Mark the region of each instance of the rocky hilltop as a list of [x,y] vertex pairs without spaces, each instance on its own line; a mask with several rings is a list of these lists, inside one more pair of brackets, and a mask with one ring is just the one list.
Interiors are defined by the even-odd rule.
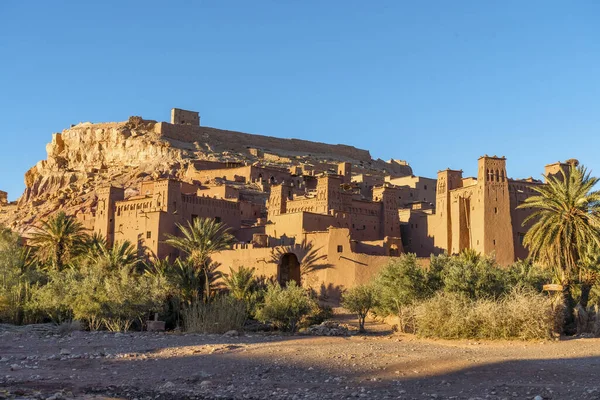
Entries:
[[85,216],[94,213],[97,199],[95,190],[108,184],[123,187],[133,193],[140,181],[167,177],[185,180],[186,170],[193,161],[200,160],[268,165],[286,168],[294,166],[324,164],[345,161],[352,163],[354,173],[367,173],[377,175],[389,174],[404,176],[412,173],[410,166],[402,161],[372,160],[368,151],[345,145],[334,145],[294,139],[284,139],[224,130],[201,126],[183,125],[145,120],[140,117],[130,117],[128,121],[113,123],[80,123],[52,136],[52,141],[46,145],[47,159],[40,161],[25,174],[26,189],[17,202],[0,206],[0,223],[22,232],[39,220],[60,209],[85,221]]

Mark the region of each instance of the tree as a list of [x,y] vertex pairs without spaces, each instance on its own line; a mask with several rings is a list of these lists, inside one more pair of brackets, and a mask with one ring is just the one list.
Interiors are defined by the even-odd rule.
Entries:
[[598,183],[598,178],[592,177],[585,167],[576,165],[573,161],[567,171],[563,170],[559,176],[547,177],[547,184],[538,186],[533,188],[538,194],[527,199],[518,208],[530,208],[535,211],[524,221],[524,225],[531,224],[524,238],[524,244],[529,250],[530,259],[555,270],[558,274],[564,289],[570,319],[574,301],[571,292],[572,279],[579,273],[580,262],[583,254],[589,246],[600,246],[600,192],[593,190],[594,186]]
[[230,273],[223,276],[223,280],[231,296],[239,300],[247,301],[253,290],[256,285],[256,279],[254,275],[255,268],[248,268],[241,266],[237,271],[230,267]]
[[[210,256],[217,252],[228,249],[233,242],[234,238],[229,229],[223,224],[211,218],[197,218],[192,223],[188,222],[187,226],[176,224],[181,232],[181,236],[168,235],[165,243],[183,252],[196,270],[201,271],[205,276],[205,281],[208,283],[211,281],[211,270],[214,279],[214,268],[211,267]],[[205,288],[205,299],[208,300],[211,295],[211,285],[206,283]]]
[[87,236],[84,232],[84,228],[74,217],[68,216],[62,211],[42,222],[42,226],[32,234],[31,243],[36,248],[36,256],[42,263],[50,263],[53,268],[57,270],[61,270],[76,256],[80,253]]
[[432,294],[432,290],[427,286],[428,282],[428,274],[417,262],[415,254],[405,254],[391,262],[381,270],[375,280],[375,285],[378,295],[379,300],[377,308],[377,313],[383,315],[395,315],[400,318],[400,330],[410,329],[413,322],[411,307],[419,300],[425,299]]
[[472,251],[466,251],[455,257],[449,257],[442,273],[443,289],[447,292],[461,293],[472,299],[477,299],[489,297],[498,298],[511,289],[508,286],[508,275],[506,270],[499,267],[492,257],[481,255]]
[[184,306],[184,307],[188,307],[197,302],[201,298],[202,292],[206,292],[205,288],[206,284],[206,276],[203,270],[196,268],[191,261],[177,258],[171,268],[168,274],[168,278],[175,289],[175,295]]
[[88,257],[92,263],[98,267],[110,270],[124,269],[128,271],[131,271],[137,267],[141,261],[134,246],[129,241],[117,242],[111,247],[108,247],[106,241],[98,241],[94,242],[91,242],[93,247],[90,249],[90,253]]
[[230,267],[230,273],[223,276],[223,281],[229,292],[230,296],[245,303],[248,316],[254,316],[258,308],[263,301],[268,285],[266,277],[262,276],[258,278],[255,274],[255,268],[248,268],[241,266],[237,271]]
[[264,304],[257,312],[257,318],[262,322],[273,322],[279,329],[294,332],[296,331],[298,324],[302,318],[310,313],[314,306],[315,301],[311,299],[302,287],[297,285],[295,281],[291,281],[285,288],[276,283],[269,284],[267,291],[265,295]]
[[597,283],[600,276],[600,249],[592,243],[583,252],[579,263],[578,274],[579,282],[581,286],[581,295],[578,303],[585,309],[588,305],[590,293],[594,285]]
[[342,305],[350,311],[357,314],[359,325],[359,332],[365,332],[365,320],[370,310],[374,308],[377,304],[376,292],[373,285],[366,284],[368,285],[360,285],[350,289],[343,295]]
[[20,324],[26,319],[25,308],[27,302],[31,296],[31,287],[39,277],[28,248],[22,246],[20,237],[9,229],[0,226],[0,321]]

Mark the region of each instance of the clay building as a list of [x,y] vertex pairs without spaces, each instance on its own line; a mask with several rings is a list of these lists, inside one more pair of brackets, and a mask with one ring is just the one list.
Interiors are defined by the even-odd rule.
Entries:
[[[461,171],[447,169],[438,173],[435,209],[416,207],[408,208],[400,211],[404,244],[407,250],[424,257],[438,253],[458,254],[465,249],[473,249],[484,254],[494,254],[499,264],[506,265],[520,259],[525,259],[528,253],[522,242],[528,227],[522,225],[532,210],[516,208],[527,198],[537,193],[534,188],[544,183],[531,178],[518,180],[508,178],[505,157],[487,156],[478,158],[478,176],[463,178]],[[549,177],[568,165],[563,163],[546,165],[545,175]]]
[[176,255],[171,248],[164,243],[165,234],[177,234],[176,223],[184,224],[197,218],[202,217],[214,218],[226,224],[236,233],[241,229],[241,221],[240,202],[236,200],[220,199],[199,195],[198,188],[193,185],[173,180],[166,179],[154,181],[144,182],[140,184],[138,195],[125,198],[123,189],[114,187],[101,188],[97,190],[98,202],[95,216],[94,231],[105,236],[110,244],[127,240],[136,246],[141,254],[155,255],[160,258]]
[[302,180],[300,178],[294,179],[287,169],[263,166],[257,164],[251,165],[245,165],[241,163],[213,163],[220,166],[219,168],[208,168],[209,162],[197,162],[191,164],[186,173],[186,179],[203,183],[218,179],[226,181],[245,183],[266,183],[271,184],[280,183],[284,181],[300,184]]
[[171,109],[171,124],[178,124],[185,125],[200,126],[200,117],[198,112],[185,110],[176,108]]
[[[233,249],[221,252],[214,257],[226,270],[231,266],[254,266],[284,280],[297,273],[290,270],[302,265],[302,243],[308,241],[329,266],[312,277],[325,285],[352,285],[367,281],[374,272],[393,257],[405,252],[412,252],[423,258],[444,252],[455,254],[469,248],[485,254],[494,254],[499,263],[508,264],[528,255],[522,243],[526,228],[521,225],[530,211],[516,207],[535,192],[533,188],[544,183],[533,179],[516,180],[508,178],[505,158],[484,156],[478,160],[478,177],[462,177],[462,171],[444,170],[439,172],[437,181],[420,177],[392,178],[371,188],[371,198],[365,198],[352,178],[352,165],[340,162],[336,172],[315,177],[314,189],[299,189],[285,182],[270,185],[266,203],[240,200],[244,190],[226,183],[207,186],[170,180],[142,182],[136,195],[125,198],[123,189],[111,187],[98,190],[99,199],[93,230],[107,236],[109,242],[128,240],[137,245],[141,252],[159,257],[175,256],[176,252],[164,243],[165,234],[177,234],[176,223],[185,223],[199,217],[217,218],[231,228],[238,241]],[[567,164],[558,163],[546,166],[546,174],[556,173]],[[285,263],[273,255],[285,248],[287,252]],[[407,193],[423,197],[422,201],[411,201]],[[430,185],[434,185],[435,203],[428,198],[431,194]]]
[[[190,163],[181,181],[165,179],[142,182],[137,190],[126,197],[123,189],[108,187],[97,190],[98,202],[93,219],[85,219],[88,225],[93,221],[94,230],[106,236],[110,243],[127,240],[137,245],[140,252],[158,257],[176,256],[177,252],[164,243],[166,234],[177,234],[176,223],[184,224],[200,217],[214,218],[226,224],[238,240],[233,248],[213,256],[226,273],[230,267],[248,266],[257,268],[259,273],[277,277],[283,283],[289,279],[300,280],[298,273],[309,245],[326,266],[313,274],[311,280],[328,287],[345,287],[368,281],[382,265],[404,252],[412,252],[426,260],[432,254],[456,254],[467,248],[494,255],[499,263],[505,265],[528,256],[522,240],[528,228],[521,226],[531,210],[518,208],[543,182],[531,178],[518,180],[508,178],[505,157],[479,157],[476,177],[463,177],[462,171],[448,169],[438,172],[437,179],[415,176],[407,162],[390,159],[384,171],[369,170],[365,161],[333,163],[329,160],[307,162],[286,157],[286,168],[246,160],[234,161],[224,158],[219,161],[196,160]],[[174,139],[195,135],[200,122],[197,113],[174,109],[171,124],[160,123]],[[545,174],[553,177],[567,166],[568,162],[546,165]],[[265,161],[268,147],[248,147],[244,150]],[[361,153],[340,145],[331,147],[357,156]]]
[[386,176],[384,181],[396,186],[405,187],[412,189],[406,191],[405,204],[409,204],[413,202],[425,202],[435,204],[436,198],[436,179],[422,177],[418,176],[410,175],[411,176],[399,177]]

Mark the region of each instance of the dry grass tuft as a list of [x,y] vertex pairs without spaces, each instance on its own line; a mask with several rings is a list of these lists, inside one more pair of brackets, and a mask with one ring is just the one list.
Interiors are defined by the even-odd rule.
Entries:
[[488,339],[519,339],[523,340],[544,339],[551,339],[555,337],[557,320],[562,318],[563,311],[560,304],[554,304],[553,300],[547,296],[528,289],[517,288],[498,300],[488,299],[473,300],[458,294],[440,292],[430,299],[415,307],[416,334],[425,337],[433,337],[449,339],[469,338]]
[[74,320],[73,321],[69,321],[61,323],[57,325],[57,333],[64,336],[69,334],[75,331],[79,331],[84,330],[84,325],[80,322],[82,321]]
[[233,330],[242,330],[247,317],[246,304],[242,301],[237,300],[227,296],[221,296],[216,298],[209,303],[198,302],[188,308],[183,313],[185,332],[208,333],[224,333]]

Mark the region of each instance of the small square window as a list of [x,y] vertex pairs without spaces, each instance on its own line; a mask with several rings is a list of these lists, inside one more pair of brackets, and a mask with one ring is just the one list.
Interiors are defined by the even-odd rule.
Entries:
[[147,239],[150,239],[152,235],[151,236],[151,231],[147,231],[146,236]]
[[337,247],[337,251],[338,253],[342,253],[343,251],[343,247],[342,245],[338,245]]

